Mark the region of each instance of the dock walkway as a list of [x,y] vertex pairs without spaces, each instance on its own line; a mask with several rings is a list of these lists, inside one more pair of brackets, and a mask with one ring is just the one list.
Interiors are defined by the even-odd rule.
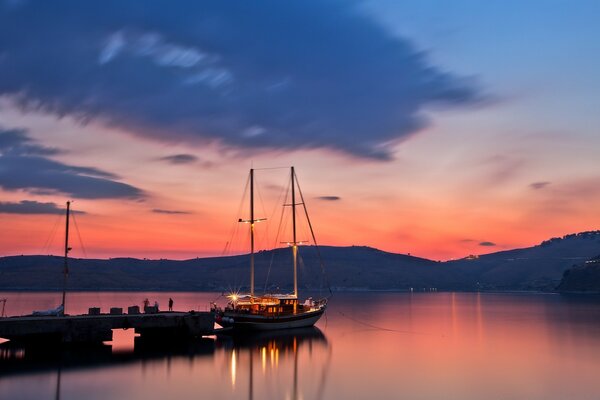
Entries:
[[213,334],[214,328],[214,317],[211,312],[166,312],[135,314],[113,314],[61,316],[28,316],[0,318],[0,338],[18,342],[60,342],[65,343],[92,342],[112,341],[112,329],[134,329],[136,333],[146,337],[166,338],[175,336],[196,337]]

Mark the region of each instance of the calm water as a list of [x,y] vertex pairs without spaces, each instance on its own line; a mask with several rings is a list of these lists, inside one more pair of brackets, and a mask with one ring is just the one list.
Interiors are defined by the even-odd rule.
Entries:
[[[235,341],[228,338],[209,338],[188,343],[148,345],[135,338],[132,330],[115,332],[114,341],[98,348],[57,351],[51,354],[37,354],[35,350],[4,348],[0,351],[0,399],[247,399],[588,399],[600,399],[600,302],[599,298],[567,297],[557,295],[356,293],[334,295],[326,316],[318,324],[318,329],[298,333],[252,337]],[[67,313],[85,312],[89,306],[111,307],[138,304],[146,297],[164,306],[169,296],[174,297],[176,310],[204,309],[219,295],[208,293],[75,293],[68,296]],[[60,293],[0,293],[0,298],[8,298],[6,312],[12,315],[57,306]]]

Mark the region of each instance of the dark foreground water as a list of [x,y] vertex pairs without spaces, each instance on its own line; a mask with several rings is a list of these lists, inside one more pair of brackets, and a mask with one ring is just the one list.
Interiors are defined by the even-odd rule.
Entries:
[[[334,295],[327,313],[314,330],[255,336],[238,339],[214,337],[188,342],[168,343],[143,343],[130,330],[115,332],[114,342],[95,348],[40,351],[0,345],[0,399],[288,399],[600,399],[600,302],[599,298],[524,294],[447,294],[356,293]],[[143,299],[158,300],[163,309],[169,296],[174,297],[176,310],[203,310],[219,295],[210,293],[75,293],[68,296],[67,313],[85,312],[89,306],[111,307],[141,304]],[[13,315],[56,306],[61,299],[58,293],[0,293],[0,298],[7,298],[6,313]]]

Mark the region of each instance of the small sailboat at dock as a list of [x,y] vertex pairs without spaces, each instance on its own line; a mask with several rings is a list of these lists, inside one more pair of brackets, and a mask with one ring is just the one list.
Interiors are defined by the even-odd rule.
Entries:
[[[289,293],[257,295],[255,291],[255,247],[255,223],[262,221],[263,219],[255,217],[254,202],[254,169],[250,169],[250,217],[247,221],[240,218],[239,222],[250,224],[250,292],[246,294],[232,294],[228,296],[228,304],[223,308],[213,304],[211,309],[215,314],[216,323],[224,328],[231,328],[235,330],[261,331],[268,330],[312,327],[321,317],[327,308],[327,299],[314,300],[310,297],[303,302],[299,302],[298,289],[298,248],[296,216],[297,206],[303,206],[312,237],[316,246],[316,241],[304,201],[302,193],[299,189],[294,167],[291,167],[290,177],[291,181],[291,204],[285,204],[292,208],[292,239],[288,244],[291,248],[293,271],[293,292]],[[297,187],[302,201],[297,204],[296,193]]]
[[62,300],[60,305],[53,309],[37,311],[33,311],[32,316],[64,316],[65,314],[66,293],[68,277],[68,254],[71,249],[69,246],[69,231],[70,213],[70,209],[71,201],[66,201],[65,226],[64,256],[63,277]]
[[[49,310],[35,311],[29,315],[5,317],[0,318],[0,338],[7,339],[11,342],[21,345],[58,344],[69,344],[76,343],[97,344],[113,340],[113,329],[132,329],[148,342],[167,340],[191,338],[196,338],[214,333],[214,315],[206,311],[170,312],[146,311],[140,314],[138,306],[129,307],[127,314],[123,313],[123,309],[119,307],[112,307],[109,313],[101,313],[99,307],[89,308],[88,314],[67,314],[65,310],[67,295],[69,268],[69,227],[70,217],[73,217],[74,226],[77,228],[76,220],[71,212],[71,202],[66,202],[66,217],[63,268],[62,300],[60,305]],[[76,306],[70,308],[76,311]]]

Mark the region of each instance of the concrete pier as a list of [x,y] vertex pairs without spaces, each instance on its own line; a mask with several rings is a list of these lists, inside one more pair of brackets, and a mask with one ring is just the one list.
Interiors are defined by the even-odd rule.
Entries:
[[86,343],[108,341],[112,340],[112,329],[133,329],[143,337],[153,338],[196,337],[212,334],[214,329],[214,315],[209,312],[161,312],[159,313],[110,315],[112,314],[64,316],[29,316],[0,318],[0,338],[8,339],[17,342],[48,342],[71,343]]

